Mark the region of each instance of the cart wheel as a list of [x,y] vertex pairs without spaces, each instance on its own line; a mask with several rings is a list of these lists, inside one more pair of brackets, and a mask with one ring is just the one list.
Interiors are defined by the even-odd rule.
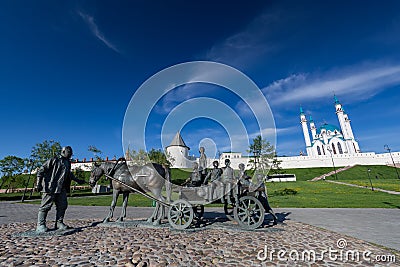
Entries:
[[204,214],[204,206],[202,205],[197,205],[199,206],[194,206],[192,207],[194,212],[194,216],[198,219],[202,218]]
[[171,226],[176,229],[183,229],[188,228],[193,221],[194,213],[193,209],[190,203],[185,200],[181,199],[174,201],[171,205],[169,209],[168,216],[168,220]]
[[233,204],[228,204],[226,201],[224,204],[224,211],[227,218],[232,221],[236,221],[235,216],[234,218],[234,213],[235,205]]
[[237,208],[234,209],[234,215],[237,221],[242,228],[249,230],[253,230],[259,227],[264,221],[265,212],[262,204],[259,200],[254,197],[250,196],[245,196],[240,198]]

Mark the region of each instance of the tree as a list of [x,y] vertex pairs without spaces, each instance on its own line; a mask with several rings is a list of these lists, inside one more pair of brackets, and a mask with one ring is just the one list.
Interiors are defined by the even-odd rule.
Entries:
[[171,165],[174,161],[175,159],[168,153],[163,153],[163,151],[159,149],[158,150],[153,148],[148,152],[144,151],[146,150],[140,149],[139,151],[133,150],[128,150],[130,160],[135,164],[139,165],[143,165],[151,162],[156,163],[163,165]]
[[102,160],[100,156],[99,155],[99,154],[103,154],[101,153],[103,152],[96,147],[91,145],[88,147],[88,151],[93,153],[94,155],[94,160],[96,161],[100,161]]
[[150,152],[148,152],[148,156],[151,162],[156,163],[163,165],[170,165],[170,163],[167,158],[167,156],[160,150],[161,149],[157,150],[153,148],[153,149],[150,150]]
[[48,159],[59,156],[62,148],[59,142],[53,140],[47,141],[49,140],[46,140],[41,143],[38,143],[32,148],[31,153],[31,158],[33,162],[35,168],[42,166]]
[[14,156],[7,156],[1,160],[0,161],[0,171],[4,174],[6,174],[2,177],[2,181],[0,187],[1,188],[4,184],[4,183],[8,181],[7,191],[9,189],[11,185],[15,182],[15,176],[16,174],[20,174],[25,167],[25,160],[21,158]]
[[138,152],[135,150],[131,150],[129,151],[129,155],[133,163],[139,165],[143,165],[150,162],[149,156],[148,155],[146,151],[142,149],[141,148]]
[[282,161],[277,159],[277,155],[275,152],[275,155],[274,155],[270,171],[271,174],[281,174],[285,172],[286,171],[283,171],[281,166],[280,165]]
[[273,145],[271,145],[269,141],[267,141],[260,136],[262,135],[258,135],[255,139],[254,137],[252,144],[249,147],[248,153],[253,154],[253,158],[249,162],[253,164],[253,169],[266,169],[270,168],[273,161],[273,159],[275,155],[275,149]]

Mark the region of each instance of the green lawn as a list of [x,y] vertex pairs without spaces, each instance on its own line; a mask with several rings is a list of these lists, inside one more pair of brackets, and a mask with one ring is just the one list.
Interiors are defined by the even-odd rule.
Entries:
[[[396,170],[394,167],[377,165],[357,165],[347,170],[337,174],[339,180],[368,180],[368,169],[371,169],[369,174],[372,180],[391,179],[398,179],[400,183],[400,181],[397,177]],[[326,179],[335,179],[335,175],[331,175],[333,176],[326,177]],[[399,174],[400,173],[400,169],[398,169]],[[328,172],[332,170],[331,168]]]
[[322,175],[328,173],[333,170],[333,168],[327,167],[320,167],[318,168],[311,168],[291,169],[283,169],[284,173],[289,174],[295,174],[296,176],[297,181],[305,181],[310,180],[314,178]]
[[366,179],[359,179],[357,180],[344,180],[343,182],[362,186],[371,187],[371,183],[372,181],[372,185],[374,188],[378,188],[393,191],[400,192],[400,180],[398,179],[370,179],[372,180]]
[[[272,207],[294,207],[301,208],[305,207],[312,208],[396,208],[400,208],[400,196],[361,188],[357,188],[344,185],[334,184],[323,181],[312,182],[302,181],[297,182],[275,183],[267,183],[269,199]],[[298,193],[294,195],[284,195],[285,189],[291,189]],[[290,192],[290,190],[285,190]]]
[[[370,187],[370,183],[372,182],[373,187],[394,191],[400,192],[400,181],[397,177],[396,169],[394,167],[386,166],[379,166],[375,165],[369,166],[363,166],[359,165],[353,167],[348,170],[341,172],[337,174],[339,182],[341,181],[362,186],[366,186]],[[327,179],[334,180],[336,176],[331,176],[325,178]],[[367,172],[369,168],[370,172]],[[398,170],[399,174],[400,172],[399,168]]]

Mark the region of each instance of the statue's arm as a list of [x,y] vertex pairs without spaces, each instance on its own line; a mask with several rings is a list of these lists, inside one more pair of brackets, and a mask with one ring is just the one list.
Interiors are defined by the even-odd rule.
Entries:
[[204,185],[206,185],[208,183],[208,179],[209,179],[211,175],[211,171],[208,171],[207,174],[204,179],[203,184]]
[[72,172],[71,170],[70,173],[70,179],[78,183],[79,184],[84,184],[85,182],[86,181],[76,178],[75,176]]
[[49,159],[41,166],[37,172],[37,180],[36,187],[38,191],[42,191],[43,189],[43,179],[45,175],[50,168],[51,162],[52,159]]

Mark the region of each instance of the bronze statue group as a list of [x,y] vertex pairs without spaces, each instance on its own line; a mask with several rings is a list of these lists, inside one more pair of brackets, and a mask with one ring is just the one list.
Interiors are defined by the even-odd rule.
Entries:
[[[204,199],[211,202],[219,198],[214,198],[214,192],[217,188],[221,191],[220,194],[222,203],[226,203],[232,205],[238,201],[238,195],[251,191],[256,193],[266,212],[272,214],[275,225],[277,222],[277,218],[270,206],[268,202],[265,186],[263,182],[259,184],[255,185],[251,182],[251,177],[247,175],[244,164],[240,164],[238,176],[236,177],[233,169],[230,165],[230,160],[226,158],[224,167],[220,168],[218,161],[213,161],[213,169],[207,170],[207,159],[205,153],[205,149],[201,146],[200,153],[199,163],[194,163],[193,171],[188,179],[185,183],[187,186],[198,187],[203,185],[207,185],[208,192]],[[85,181],[76,178],[71,171],[71,158],[73,153],[70,145],[62,148],[60,157],[55,157],[46,161],[37,172],[37,190],[42,193],[42,198],[38,213],[38,218],[36,232],[43,233],[49,230],[46,225],[47,215],[54,202],[56,207],[56,214],[55,229],[60,230],[71,229],[64,222],[64,216],[68,205],[67,198],[67,194],[70,189],[71,181],[73,180],[82,185]]]

